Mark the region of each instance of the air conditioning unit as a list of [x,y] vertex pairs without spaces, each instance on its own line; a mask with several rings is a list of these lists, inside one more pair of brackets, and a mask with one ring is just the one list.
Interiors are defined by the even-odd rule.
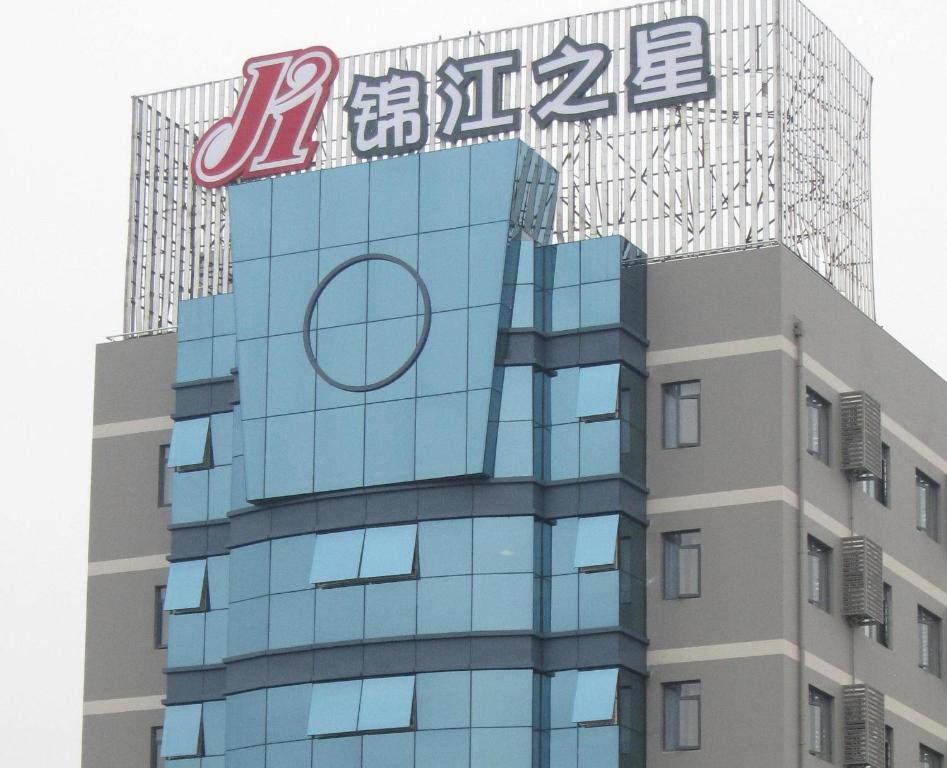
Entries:
[[872,687],[862,684],[843,686],[844,718],[844,765],[862,768],[885,768],[885,750],[884,695]]
[[842,538],[841,542],[843,569],[843,588],[842,613],[852,624],[861,625],[880,624],[884,623],[884,593],[882,551],[880,546],[864,536]]
[[850,476],[857,479],[881,479],[883,474],[881,426],[881,412],[879,403],[864,392],[847,392],[840,395],[842,469]]

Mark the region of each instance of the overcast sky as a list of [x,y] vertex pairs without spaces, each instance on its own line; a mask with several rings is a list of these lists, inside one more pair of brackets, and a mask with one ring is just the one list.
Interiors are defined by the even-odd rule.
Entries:
[[[608,8],[578,0],[490,0],[439,2],[361,0],[357,3],[167,0],[163,3],[93,0],[67,3],[20,3],[5,12],[0,37],[2,105],[0,119],[3,278],[0,282],[0,359],[7,372],[0,387],[7,406],[2,423],[4,524],[0,565],[0,658],[4,683],[0,688],[0,765],[79,766],[85,580],[94,345],[121,331],[129,169],[130,95],[236,75],[248,56],[322,44],[344,55]],[[874,75],[872,164],[877,321],[943,377],[947,377],[944,244],[938,239],[945,221],[947,165],[943,142],[947,5],[943,0],[812,0],[808,3]]]

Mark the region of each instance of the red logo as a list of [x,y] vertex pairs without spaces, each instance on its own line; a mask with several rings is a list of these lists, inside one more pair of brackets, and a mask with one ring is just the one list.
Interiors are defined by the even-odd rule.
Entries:
[[305,49],[251,58],[244,65],[243,72],[246,80],[232,116],[218,121],[198,140],[191,165],[192,178],[199,186],[218,187],[238,178],[251,178],[303,169],[311,165],[318,145],[313,136],[338,69],[338,58],[329,48],[318,46]]

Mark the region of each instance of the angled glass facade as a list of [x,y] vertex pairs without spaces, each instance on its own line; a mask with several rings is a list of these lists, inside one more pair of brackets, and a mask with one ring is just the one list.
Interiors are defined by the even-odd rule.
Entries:
[[170,614],[164,757],[177,768],[594,768],[644,766],[645,627],[644,270],[638,250],[619,237],[550,244],[557,172],[519,141],[500,141],[242,184],[230,187],[234,293],[184,302],[178,344],[177,409],[169,462],[173,477],[171,573],[164,607]]

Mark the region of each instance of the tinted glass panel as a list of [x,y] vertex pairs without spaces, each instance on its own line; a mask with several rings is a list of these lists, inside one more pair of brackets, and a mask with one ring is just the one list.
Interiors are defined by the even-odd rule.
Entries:
[[572,714],[572,722],[579,723],[611,722],[614,716],[614,712],[618,677],[618,669],[611,669],[591,670],[578,672],[576,684],[576,689]]
[[351,733],[357,730],[359,707],[362,685],[362,680],[347,681],[313,684],[307,732],[309,735],[318,736],[340,733]]
[[161,757],[192,757],[199,756],[202,704],[190,704],[189,705],[171,706],[166,707],[162,738]]
[[386,730],[411,727],[412,721],[414,698],[414,676],[375,678],[363,680],[358,721],[358,731]]
[[209,417],[174,422],[171,445],[168,460],[168,467],[189,468],[209,466],[210,460],[209,428],[210,422]]
[[402,526],[388,526],[368,529],[365,533],[364,545],[359,576],[366,579],[389,576],[412,574],[415,558],[417,525],[404,525]]
[[207,561],[203,559],[198,560],[184,561],[172,563],[169,568],[168,582],[165,598],[164,610],[170,611],[177,610],[194,610],[202,607],[205,590]]
[[618,410],[618,387],[620,366],[616,364],[579,368],[579,380],[576,409],[576,418],[614,417]]
[[310,581],[317,584],[356,579],[358,576],[365,529],[352,530],[317,535],[313,559]]
[[616,566],[616,546],[618,526],[618,515],[613,515],[581,518],[578,522],[574,566],[578,568],[591,568],[605,566],[612,567]]
[[473,559],[474,573],[494,573],[533,572],[534,522],[533,517],[519,516],[500,518],[480,518],[474,520],[474,554]]

